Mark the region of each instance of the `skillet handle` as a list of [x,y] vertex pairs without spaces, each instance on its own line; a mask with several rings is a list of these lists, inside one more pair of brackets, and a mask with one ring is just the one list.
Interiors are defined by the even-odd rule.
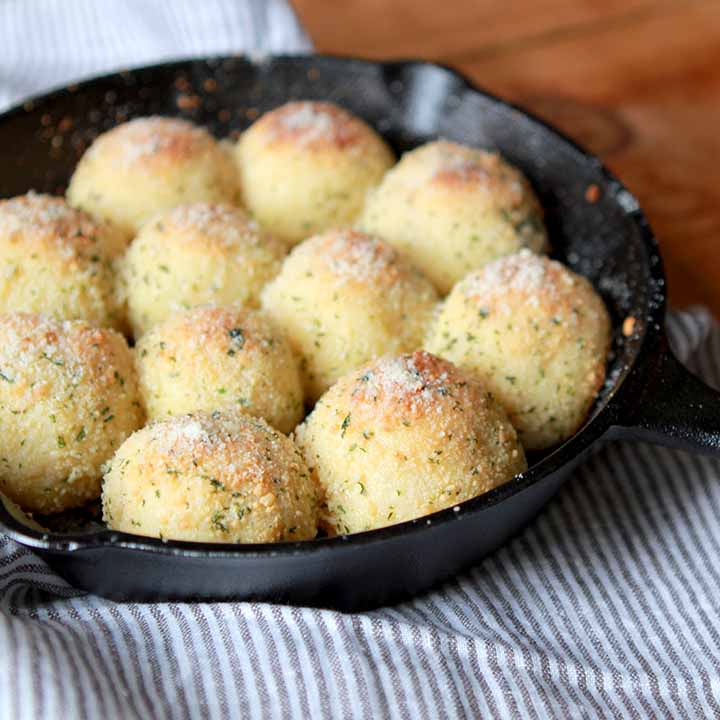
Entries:
[[637,370],[633,383],[629,384],[630,400],[626,400],[628,415],[619,419],[611,435],[618,438],[630,438],[698,453],[720,457],[720,393],[706,384],[684,366],[674,355],[668,344],[667,338],[663,337],[652,361]]

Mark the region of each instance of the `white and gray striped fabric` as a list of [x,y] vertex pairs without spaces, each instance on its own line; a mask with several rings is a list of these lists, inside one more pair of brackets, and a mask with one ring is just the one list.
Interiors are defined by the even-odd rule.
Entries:
[[[120,604],[82,594],[67,585],[32,553],[0,535],[0,719],[73,718],[431,718],[522,717],[697,718],[720,717],[720,470],[717,462],[648,446],[616,444],[595,454],[529,529],[474,570],[432,593],[396,607],[351,616],[329,611],[249,603],[201,604]],[[184,1],[0,0],[0,105],[90,73],[182,55],[262,49],[300,51],[310,46],[283,2]],[[705,311],[674,315],[669,325],[678,353],[711,384],[720,385],[720,332]]]
[[[620,443],[599,452],[580,470],[530,528],[473,571],[410,603],[361,614],[251,603],[195,604],[121,604],[78,593],[50,571],[36,556],[7,539],[0,539],[0,716],[4,718],[410,718],[707,718],[720,716],[720,472],[716,461],[648,446]],[[670,325],[677,352],[709,382],[720,386],[720,331],[705,311],[674,315]]]
[[311,49],[311,44],[285,0],[0,0],[0,111],[23,98],[93,75],[185,57],[244,52],[251,53],[302,53]]

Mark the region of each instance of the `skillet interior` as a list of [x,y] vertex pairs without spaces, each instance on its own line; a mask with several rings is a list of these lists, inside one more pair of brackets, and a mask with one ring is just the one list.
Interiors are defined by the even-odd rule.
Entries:
[[[399,153],[438,136],[500,151],[530,178],[545,208],[553,255],[590,279],[605,300],[612,316],[615,338],[608,366],[608,380],[585,427],[572,439],[552,452],[530,457],[531,470],[499,490],[463,504],[460,511],[435,513],[437,523],[464,518],[524,491],[548,477],[543,493],[535,492],[536,503],[560,482],[559,471],[574,461],[611,426],[619,406],[616,395],[641,349],[656,342],[664,308],[664,280],[658,250],[634,198],[592,157],[535,118],[471,87],[460,75],[436,65],[413,62],[379,63],[319,56],[262,59],[224,58],[173,63],[104,77],[29,102],[0,118],[0,145],[3,149],[0,167],[0,197],[22,194],[30,189],[61,194],[80,155],[98,133],[135,116],[158,114],[182,116],[209,127],[218,137],[233,137],[263,112],[291,99],[332,99],[360,116],[380,131]],[[256,560],[285,554],[295,558],[335,547],[363,546],[384,538],[396,540],[405,533],[428,529],[426,518],[344,540],[338,539],[280,546],[223,546],[149,540],[101,530],[91,513],[69,513],[47,521],[50,534],[24,529],[6,515],[0,503],[0,518],[17,537],[51,553],[113,546],[136,547],[165,554],[238,557]],[[536,510],[512,513],[513,521],[478,548],[479,554],[497,545],[519,525],[521,515],[531,516]],[[629,315],[636,319],[634,335],[622,337],[622,321]],[[589,202],[585,193],[594,184],[600,189],[597,202]],[[262,590],[251,590],[252,596],[265,596]]]

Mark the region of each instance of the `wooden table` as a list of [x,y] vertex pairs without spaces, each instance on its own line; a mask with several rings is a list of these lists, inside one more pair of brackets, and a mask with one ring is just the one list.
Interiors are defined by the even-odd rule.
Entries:
[[417,57],[444,62],[461,70],[486,89],[536,111],[598,154],[639,198],[662,245],[672,302],[677,306],[703,302],[720,318],[720,0],[293,0],[298,13],[319,51],[376,58]]

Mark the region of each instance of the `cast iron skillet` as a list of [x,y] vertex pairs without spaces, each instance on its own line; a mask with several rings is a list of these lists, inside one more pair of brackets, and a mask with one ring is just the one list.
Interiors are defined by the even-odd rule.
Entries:
[[[379,606],[413,595],[468,567],[506,541],[539,511],[592,446],[610,439],[628,437],[701,452],[717,453],[720,449],[720,396],[683,368],[670,352],[664,330],[665,282],[658,246],[635,198],[596,159],[538,119],[475,88],[455,71],[422,61],[381,63],[321,56],[256,59],[234,57],[176,62],[103,77],[30,101],[0,117],[0,197],[20,194],[30,190],[62,192],[80,153],[97,133],[131,117],[155,113],[184,116],[211,128],[220,137],[234,134],[263,112],[291,99],[332,99],[379,128],[398,153],[437,136],[498,150],[530,177],[545,207],[554,255],[591,280],[610,310],[616,334],[606,383],[589,420],[576,435],[553,451],[530,458],[530,469],[498,489],[446,511],[384,529],[314,542],[239,546],[155,540],[107,530],[96,522],[47,532],[32,527],[0,502],[0,529],[35,551],[75,586],[116,599],[255,599],[353,609]],[[596,202],[586,200],[587,188],[596,185],[600,193]],[[623,321],[630,317],[634,326],[629,338],[622,334]]]

